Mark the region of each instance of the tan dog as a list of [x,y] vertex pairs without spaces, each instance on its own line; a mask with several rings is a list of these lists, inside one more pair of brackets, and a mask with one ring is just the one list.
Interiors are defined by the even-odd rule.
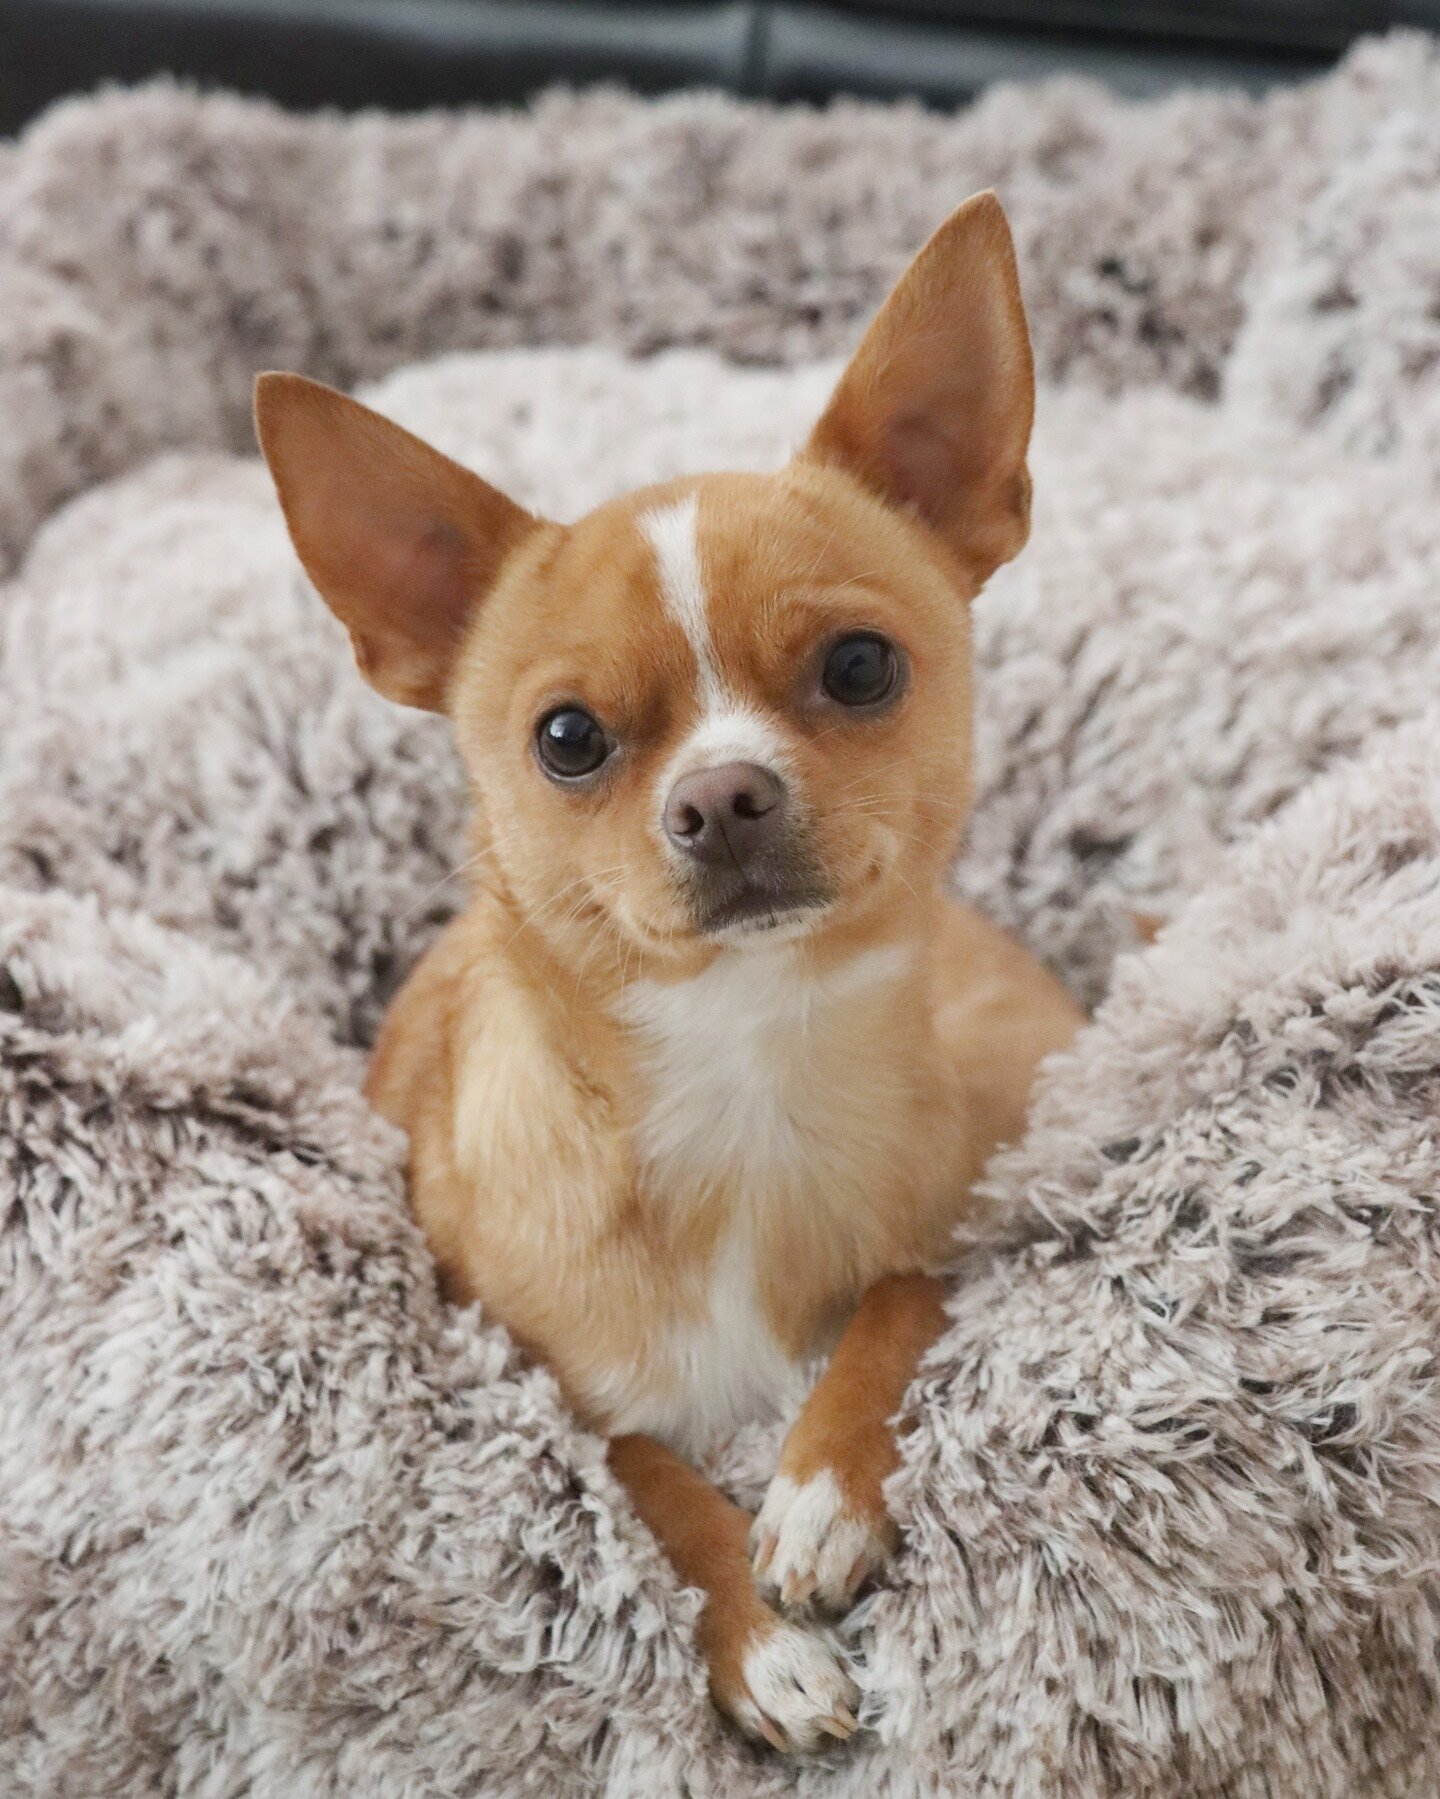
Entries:
[[[997,201],[979,195],[938,230],[883,307],[804,449],[778,474],[686,478],[609,503],[570,527],[533,518],[485,482],[357,403],[293,375],[261,377],[258,429],[300,560],[351,635],[361,670],[391,700],[448,712],[473,781],[478,875],[470,905],[426,955],[386,1019],[369,1083],[375,1105],[409,1133],[411,1193],[449,1295],[483,1304],[554,1370],[578,1413],[611,1437],[610,1463],[682,1577],[706,1593],[700,1640],[718,1705],[776,1747],[803,1749],[854,1729],[855,1686],[809,1606],[843,1607],[894,1548],[882,1487],[898,1458],[892,1424],[920,1356],[944,1326],[939,1268],[973,1183],[996,1146],[1021,1132],[1036,1063],[1073,1034],[1076,1009],[1026,952],[943,890],[969,801],[971,749],[969,600],[1027,537],[1033,372],[1010,235]],[[753,1523],[682,1459],[782,1399],[808,1355],[837,1346],[789,1437],[759,1518]]]

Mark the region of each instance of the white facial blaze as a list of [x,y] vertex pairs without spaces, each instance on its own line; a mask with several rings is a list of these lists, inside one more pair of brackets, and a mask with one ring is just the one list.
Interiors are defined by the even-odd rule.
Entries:
[[654,508],[641,516],[640,526],[655,552],[662,598],[669,615],[683,632],[696,660],[701,720],[682,744],[661,776],[660,800],[680,774],[733,761],[749,762],[777,770],[783,766],[784,746],[772,723],[727,689],[716,659],[698,545],[699,495],[693,494],[671,505]]
[[699,495],[693,494],[673,505],[653,509],[641,516],[641,527],[656,553],[662,597],[668,612],[684,633],[697,661],[700,696],[707,711],[722,699],[722,688],[715,662],[698,547]]

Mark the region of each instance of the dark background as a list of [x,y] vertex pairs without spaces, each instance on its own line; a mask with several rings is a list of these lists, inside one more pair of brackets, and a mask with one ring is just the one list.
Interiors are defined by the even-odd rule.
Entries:
[[297,105],[420,107],[515,101],[552,82],[618,81],[643,93],[696,85],[782,99],[821,100],[837,92],[877,96],[912,95],[938,106],[962,103],[992,81],[1068,70],[1097,76],[1124,93],[1144,94],[1195,81],[1259,88],[1320,71],[1357,36],[1396,24],[1440,28],[1440,0],[1371,4],[1348,0],[846,0],[679,0],[674,5],[601,0],[0,0],[0,132],[12,132],[50,100],[107,80],[134,81],[163,71]]

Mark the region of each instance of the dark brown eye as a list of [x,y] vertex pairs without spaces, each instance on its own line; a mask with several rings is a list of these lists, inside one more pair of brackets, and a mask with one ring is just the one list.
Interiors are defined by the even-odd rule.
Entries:
[[850,707],[874,705],[894,690],[899,674],[898,658],[894,649],[883,637],[867,632],[842,639],[829,651],[824,667],[822,681],[825,692],[838,703]]
[[561,779],[573,780],[590,774],[597,770],[609,755],[611,746],[601,725],[591,714],[579,707],[562,707],[541,718],[536,733],[537,754],[546,770]]

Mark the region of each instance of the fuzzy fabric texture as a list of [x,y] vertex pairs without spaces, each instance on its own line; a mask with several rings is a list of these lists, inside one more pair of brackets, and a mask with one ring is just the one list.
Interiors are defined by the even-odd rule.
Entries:
[[[637,1795],[1002,1795],[1042,1799],[1435,1799],[1440,1770],[1440,713],[1440,49],[1405,36],[1360,49],[1332,79],[1260,101],[1205,94],[1128,107],[1075,83],[1001,91],[956,120],[885,106],[773,112],[713,98],[549,97],[526,115],[308,120],[162,87],[63,107],[0,155],[0,638],[0,1785],[19,1796]],[[271,363],[378,386],[369,397],[532,504],[571,516],[610,492],[686,468],[774,463],[819,410],[840,351],[932,223],[985,182],[999,185],[1019,238],[1043,375],[1034,541],[978,602],[980,790],[958,886],[1044,954],[1100,1013],[1043,1081],[1031,1132],[990,1177],[996,1235],[962,1264],[949,1332],[925,1365],[893,1504],[907,1531],[900,1562],[845,1629],[864,1674],[866,1731],[847,1749],[801,1766],[747,1749],[713,1717],[692,1643],[694,1611],[542,1371],[518,1360],[495,1322],[444,1308],[403,1200],[399,1142],[358,1100],[361,1054],[387,997],[457,898],[464,798],[443,726],[369,695],[332,620],[299,579],[264,472],[242,450],[250,373]],[[773,1462],[780,1423],[742,1432],[714,1469],[750,1505]],[[1124,956],[1131,903],[1177,915],[1156,948]]]

